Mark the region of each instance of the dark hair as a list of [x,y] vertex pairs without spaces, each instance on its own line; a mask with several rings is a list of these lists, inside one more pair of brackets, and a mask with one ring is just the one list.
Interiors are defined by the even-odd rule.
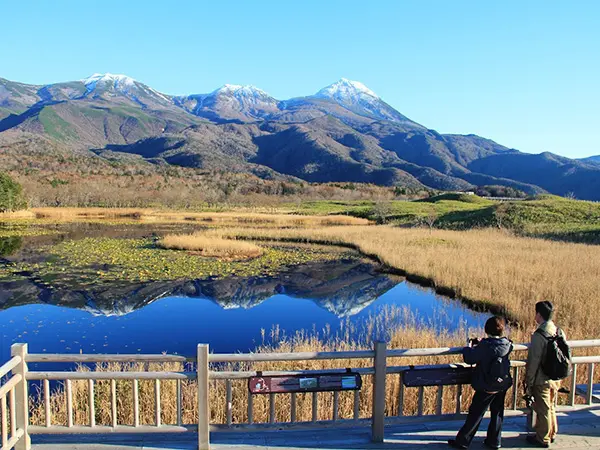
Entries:
[[549,301],[543,301],[536,303],[535,310],[535,311],[540,314],[542,318],[546,321],[550,320],[552,318],[554,310],[552,303]]
[[505,321],[503,317],[497,316],[493,316],[486,321],[485,326],[485,330],[486,334],[493,336],[502,336],[504,332],[505,326]]

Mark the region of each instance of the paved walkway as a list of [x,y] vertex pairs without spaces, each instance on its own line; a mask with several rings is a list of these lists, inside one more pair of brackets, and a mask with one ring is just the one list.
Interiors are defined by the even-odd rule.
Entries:
[[[453,437],[462,423],[457,421],[422,423],[386,427],[386,441],[381,444],[370,444],[369,439],[369,428],[299,431],[278,431],[247,433],[230,432],[212,433],[212,448],[216,450],[238,450],[351,449],[388,450],[405,449],[449,450],[446,440]],[[157,437],[152,435],[134,436],[113,435],[89,437],[87,443],[82,443],[82,437],[33,436],[33,450],[114,450],[118,449],[135,450],[189,450],[196,449],[195,434],[183,434]],[[560,434],[552,448],[561,449],[600,449],[600,409],[595,409],[561,414],[559,418]],[[506,419],[503,436],[503,448],[520,449],[531,448],[525,441],[525,419],[520,416]],[[485,420],[481,428],[484,432],[477,435],[471,449],[484,449],[482,442],[487,424]]]

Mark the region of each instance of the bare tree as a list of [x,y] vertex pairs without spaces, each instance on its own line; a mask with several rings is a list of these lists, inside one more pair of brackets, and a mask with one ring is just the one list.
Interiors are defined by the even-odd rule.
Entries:
[[508,218],[509,204],[505,203],[501,203],[501,204],[497,206],[494,212],[494,218],[496,222],[496,224],[499,229],[503,229],[507,219]]
[[433,228],[434,228],[436,223],[439,218],[439,216],[437,212],[434,208],[431,208],[427,214],[422,219],[423,223],[425,223],[429,228],[430,232],[432,232]]

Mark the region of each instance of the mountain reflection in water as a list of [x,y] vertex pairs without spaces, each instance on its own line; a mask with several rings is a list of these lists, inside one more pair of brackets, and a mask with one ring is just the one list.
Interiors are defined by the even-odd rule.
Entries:
[[239,277],[185,281],[172,281],[137,283],[119,283],[101,284],[85,291],[76,289],[64,290],[49,287],[32,278],[11,282],[0,282],[0,308],[4,309],[25,304],[41,303],[85,310],[95,315],[114,316],[125,315],[142,308],[159,299],[170,296],[179,296],[208,299],[225,309],[254,307],[274,295],[281,294],[299,298],[309,298],[338,317],[344,317],[355,314],[401,281],[398,277],[388,276],[377,271],[377,267],[372,264],[352,259],[310,263],[288,268],[273,276],[243,278]]
[[482,315],[467,310],[458,302],[443,300],[429,291],[406,284],[401,278],[381,273],[375,264],[354,259],[304,264],[283,270],[275,276],[155,282],[138,284],[114,283],[96,286],[90,290],[53,290],[34,278],[0,283],[0,328],[2,340],[2,355],[7,356],[9,343],[26,340],[33,352],[166,352],[192,355],[198,342],[208,342],[214,352],[248,351],[264,341],[269,342],[269,330],[276,326],[290,334],[300,330],[339,330],[346,320],[358,323],[377,311],[376,307],[385,305],[408,306],[420,320],[429,321],[437,314],[443,316],[443,328],[456,328],[466,323],[471,326],[481,326]]

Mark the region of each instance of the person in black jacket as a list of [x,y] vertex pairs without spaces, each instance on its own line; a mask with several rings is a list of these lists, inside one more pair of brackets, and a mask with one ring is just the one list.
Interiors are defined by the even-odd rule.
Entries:
[[486,438],[483,443],[487,448],[497,449],[501,447],[501,435],[504,413],[504,404],[507,390],[512,386],[512,381],[509,356],[513,349],[511,341],[504,336],[505,320],[497,315],[487,320],[485,326],[486,338],[480,341],[474,340],[470,341],[470,345],[463,350],[464,361],[468,364],[476,364],[472,379],[472,386],[475,392],[466,421],[455,438],[447,441],[452,448],[467,449],[478,429],[484,415],[489,407],[491,415]]

